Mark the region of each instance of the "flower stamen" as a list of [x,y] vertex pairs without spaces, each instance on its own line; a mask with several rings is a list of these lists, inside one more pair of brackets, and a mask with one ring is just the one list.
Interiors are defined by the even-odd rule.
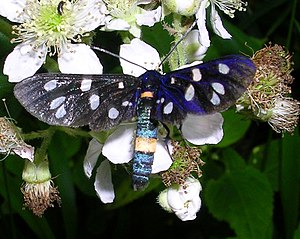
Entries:
[[246,11],[247,2],[246,2],[239,0],[211,0],[212,4],[215,4],[219,9],[232,18],[234,17],[234,14],[236,10],[241,11]]

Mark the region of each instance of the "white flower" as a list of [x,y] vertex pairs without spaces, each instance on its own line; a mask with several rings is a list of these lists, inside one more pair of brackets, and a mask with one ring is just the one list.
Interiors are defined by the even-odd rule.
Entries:
[[[109,161],[115,164],[127,163],[133,158],[134,148],[133,144],[136,124],[130,124],[126,125],[119,125],[116,129],[107,139],[103,146],[95,139],[91,139],[84,162],[84,170],[89,179],[95,166],[98,158],[101,153],[109,160],[104,160],[97,169],[94,186],[98,196],[103,203],[109,203],[113,202],[115,196],[112,181]],[[167,148],[165,143],[158,139],[155,155],[154,153],[154,161],[152,167],[152,174],[167,170],[173,162],[170,156],[172,152],[169,153],[168,149],[171,151],[173,147],[169,144]]]
[[159,204],[163,207],[166,211],[175,213],[177,217],[183,221],[194,220],[196,217],[196,213],[200,210],[201,204],[200,192],[202,189],[200,182],[196,179],[192,177],[188,177],[183,185],[177,186],[179,185],[174,185],[166,189],[159,194],[158,199]]
[[[156,49],[139,39],[135,38],[128,44],[122,44],[120,48],[120,57],[121,57],[129,61],[120,60],[121,65],[124,74],[129,74],[137,77],[143,74],[146,70],[160,70],[158,68],[161,62],[159,54]],[[188,62],[194,62],[188,65],[181,66],[180,69],[201,63],[200,60],[203,59],[207,50],[207,47],[200,45],[198,39],[199,30],[192,30],[183,41],[186,49],[186,57]],[[135,65],[129,62],[137,64]]]
[[[137,77],[144,73],[146,71],[142,67],[146,68],[148,70],[155,70],[157,69],[159,64],[160,64],[160,58],[159,54],[156,50],[156,49],[144,42],[137,38],[135,38],[129,43],[131,44],[122,44],[120,48],[120,57],[127,59],[128,61],[123,60],[121,59],[120,61],[122,69],[124,74],[129,74]],[[139,66],[133,64],[127,61],[135,62],[133,63],[135,63],[139,65]]]
[[3,72],[8,75],[10,82],[18,82],[25,78],[34,74],[42,65],[45,62],[47,53],[51,55],[58,54],[58,61],[60,70],[65,73],[87,73],[102,74],[102,66],[95,54],[89,47],[81,42],[81,36],[85,35],[96,28],[105,21],[105,4],[100,0],[73,0],[69,1],[53,0],[7,0],[0,3],[1,14],[10,20],[21,24],[13,27],[14,33],[18,36],[11,42],[20,43],[6,59]]
[[280,97],[275,99],[274,106],[272,109],[270,109],[267,115],[269,116],[268,122],[273,129],[274,130],[278,133],[287,131],[288,132],[292,133],[295,129],[298,123],[300,114],[300,102],[292,98],[286,97]]
[[141,35],[141,31],[140,27],[143,25],[149,26],[153,26],[157,22],[159,22],[161,18],[161,6],[156,9],[147,11],[140,7],[138,5],[150,3],[152,1],[146,1],[124,0],[103,0],[106,4],[108,10],[109,16],[106,20],[106,23],[104,29],[107,30],[119,30],[128,31],[135,37],[139,38]]
[[237,10],[242,11],[246,11],[245,6],[248,4],[240,0],[202,0],[198,12],[194,15],[196,16],[198,28],[200,32],[199,39],[201,45],[208,47],[210,46],[210,41],[208,31],[206,27],[206,9],[209,5],[211,6],[210,21],[214,32],[218,35],[224,39],[230,39],[231,36],[224,27],[222,23],[221,19],[216,9],[216,6],[223,12],[231,17],[234,17],[234,12]]
[[163,5],[163,9],[162,18],[172,12],[181,15],[186,16],[190,16],[195,15],[199,31],[199,41],[202,46],[209,47],[210,45],[209,33],[206,27],[206,9],[211,5],[210,19],[211,25],[215,33],[224,39],[230,39],[231,36],[224,27],[222,23],[221,19],[216,9],[216,5],[221,11],[233,18],[236,10],[241,11],[245,11],[246,9],[247,3],[241,0],[188,0],[184,1],[180,0],[162,0]]

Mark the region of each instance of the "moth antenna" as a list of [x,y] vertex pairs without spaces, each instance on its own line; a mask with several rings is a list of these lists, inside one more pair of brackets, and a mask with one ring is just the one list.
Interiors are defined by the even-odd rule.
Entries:
[[158,68],[161,67],[161,66],[168,58],[173,52],[182,41],[184,39],[185,39],[188,34],[189,34],[196,24],[196,19],[193,23],[184,34],[178,42],[176,42],[176,43],[162,60],[160,64],[159,63]]
[[91,48],[98,51],[103,52],[107,54],[117,58],[125,61],[129,63],[139,67],[145,70],[146,72],[148,69],[136,63],[129,60],[114,53],[109,51],[102,48],[97,47],[95,46],[91,46]]

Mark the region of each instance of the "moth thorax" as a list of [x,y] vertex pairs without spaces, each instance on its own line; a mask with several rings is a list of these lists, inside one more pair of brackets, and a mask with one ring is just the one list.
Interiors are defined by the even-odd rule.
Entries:
[[162,75],[158,72],[153,70],[145,72],[142,76],[141,74],[140,78],[142,83],[141,88],[142,92],[148,91],[152,91],[156,92],[158,90],[160,83],[160,79]]

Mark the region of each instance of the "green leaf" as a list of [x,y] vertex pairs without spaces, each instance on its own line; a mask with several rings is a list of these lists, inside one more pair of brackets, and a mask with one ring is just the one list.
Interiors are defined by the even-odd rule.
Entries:
[[293,239],[300,239],[300,224],[299,222],[297,230],[295,231]]
[[170,49],[170,46],[173,40],[173,39],[163,27],[162,24],[158,23],[152,27],[148,27],[144,26],[142,27],[143,41],[144,41],[149,44],[153,47],[159,52],[161,57],[167,54]]
[[71,158],[78,149],[78,141],[75,145],[74,149],[69,149],[72,148],[74,138],[62,133],[56,133],[53,137],[48,151],[49,153],[49,163],[52,175],[57,176],[54,181],[58,188],[62,201],[62,212],[64,223],[64,227],[66,235],[66,238],[76,238],[77,229],[77,210],[75,196],[75,191],[74,184],[72,178],[71,166],[72,158]]
[[278,191],[279,189],[279,167],[280,153],[280,149],[281,141],[279,140],[273,140],[269,143],[267,143],[263,145],[258,146],[253,149],[250,162],[252,163],[252,165],[258,169],[266,175],[272,187],[273,191]]
[[252,36],[246,34],[241,30],[233,24],[228,21],[224,18],[222,20],[227,30],[232,36],[231,40],[226,39],[222,39],[222,38],[214,34],[211,36],[212,42],[211,46],[208,50],[205,60],[213,59],[222,56],[230,54],[245,54],[251,56],[253,55],[253,51],[260,49],[265,43],[267,39],[259,39]]
[[267,178],[257,170],[251,167],[245,165],[240,161],[242,160],[236,153],[232,153],[232,151],[227,151],[225,160],[227,167],[226,173],[217,180],[210,180],[204,193],[206,203],[211,213],[219,220],[224,220],[230,224],[231,228],[235,231],[237,238],[250,239],[266,239],[271,238],[272,234],[272,190]]
[[[1,204],[1,219],[8,218],[7,225],[10,224],[10,228],[15,229],[10,234],[16,236],[13,238],[23,238],[24,234],[21,233],[25,230],[20,230],[16,227],[20,223],[14,220],[12,216],[13,214],[18,213],[23,220],[26,224],[38,238],[53,239],[54,235],[50,226],[44,216],[42,219],[36,216],[28,209],[23,210],[23,196],[20,189],[22,182],[21,178],[22,170],[20,170],[20,165],[22,165],[24,161],[16,157],[8,157],[6,162],[0,164],[0,185]],[[12,164],[16,165],[15,174],[18,176],[15,176],[7,171],[7,164],[13,165]],[[2,201],[4,198],[4,204]]]
[[224,112],[222,114],[224,118],[224,122],[223,126],[224,136],[221,142],[215,146],[221,147],[225,147],[230,145],[236,142],[242,138],[244,136],[250,125],[251,121],[246,119],[242,116],[241,115],[236,113],[233,109],[231,109]]
[[[293,136],[289,135],[285,135],[282,141],[281,163],[280,182],[280,192],[282,204],[285,230],[286,234],[286,238],[292,238],[293,233],[297,226],[297,222],[299,215],[300,189],[300,163],[299,159],[300,151],[300,139],[299,134],[295,133]],[[298,132],[296,128],[295,132]]]
[[109,208],[114,209],[119,208],[128,204],[135,200],[144,196],[156,188],[160,185],[161,185],[161,180],[159,179],[151,179],[149,183],[149,184],[145,190],[139,191],[134,191],[132,188],[132,179],[128,174],[128,177],[122,180],[122,183],[118,187],[116,190],[116,199],[112,205],[109,205]]

